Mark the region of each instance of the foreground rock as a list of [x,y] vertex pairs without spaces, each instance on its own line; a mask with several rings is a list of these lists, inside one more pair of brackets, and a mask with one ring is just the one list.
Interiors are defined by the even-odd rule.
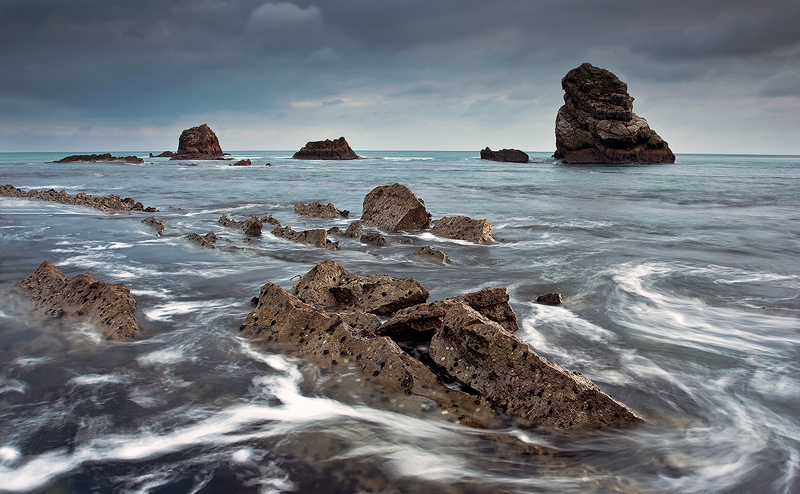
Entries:
[[109,152],[104,154],[76,155],[68,156],[52,163],[90,162],[122,163],[134,164],[141,164],[145,161],[139,157],[133,156],[118,157],[112,156]]
[[437,221],[431,231],[434,235],[446,238],[462,240],[480,244],[492,243],[494,241],[491,230],[491,226],[488,220],[475,220],[465,216],[455,216],[453,217],[446,217]]
[[449,264],[451,263],[449,255],[442,251],[429,246],[424,246],[416,249],[414,253],[415,256],[418,256],[424,259],[433,261],[438,263]]
[[163,220],[158,220],[153,216],[143,219],[142,223],[155,229],[158,236],[162,236],[163,232],[166,227],[166,222]]
[[217,137],[215,133],[209,128],[207,124],[203,124],[199,126],[184,130],[179,138],[179,143],[177,151],[171,158],[173,160],[185,160],[189,159],[206,160],[213,160],[222,159],[224,155]]
[[319,141],[310,141],[297,152],[293,156],[294,159],[319,160],[349,160],[358,159],[357,155],[350,147],[343,136],[338,139]]
[[294,206],[294,212],[297,214],[310,217],[321,218],[335,218],[342,217],[346,218],[350,215],[348,210],[341,211],[331,203],[325,205],[318,201],[314,201],[307,204],[297,203]]
[[327,239],[327,232],[323,229],[316,229],[300,231],[294,231],[290,226],[282,227],[278,225],[270,232],[277,237],[295,242],[333,250],[339,250],[339,242],[334,242]]
[[55,318],[72,318],[90,321],[99,331],[105,340],[131,340],[137,336],[139,330],[134,314],[136,303],[130,292],[123,283],[109,284],[98,280],[87,272],[68,280],[50,261],[44,261],[35,272],[15,285],[16,291],[24,295],[40,308]]
[[63,190],[57,192],[53,189],[42,191],[35,190],[25,191],[17,188],[12,185],[8,184],[0,187],[0,196],[23,198],[62,203],[60,204],[83,206],[89,207],[107,212],[158,212],[158,210],[152,207],[144,207],[142,203],[129,198],[122,199],[118,196],[114,195],[110,195],[95,197],[82,192],[73,196],[67,193]]
[[354,330],[339,317],[306,303],[272,283],[267,283],[261,289],[256,308],[248,315],[240,330],[244,336],[261,339],[269,343],[290,344],[306,357],[329,370],[340,368],[345,372],[354,367],[360,370],[365,380],[386,392],[402,395],[405,409],[414,407],[422,411],[434,403],[457,422],[478,427],[494,427],[499,422],[491,404],[483,398],[448,388],[423,363],[407,354],[391,339],[367,334]]
[[568,163],[673,163],[676,159],[665,141],[652,130],[645,119],[632,112],[634,98],[627,93],[627,85],[609,71],[585,63],[568,72],[562,80],[565,104],[559,109],[556,120],[556,149],[554,157]]
[[566,429],[601,428],[634,424],[644,422],[629,409],[601,391],[587,378],[579,373],[569,372],[539,356],[523,341],[465,304],[450,305],[443,321],[443,327],[431,338],[430,357],[453,377],[470,386],[525,425],[538,425]]
[[227,217],[225,214],[217,220],[219,225],[229,228],[239,229],[249,236],[261,236],[263,225],[262,219],[255,215],[247,220],[237,221]]
[[389,231],[421,231],[429,228],[431,217],[427,210],[423,201],[417,198],[411,190],[398,183],[391,185],[377,187],[365,196],[361,221],[365,224]]
[[309,304],[324,308],[341,308],[356,309],[380,315],[388,315],[400,309],[422,303],[429,297],[429,293],[414,278],[397,278],[385,275],[374,275],[362,277],[347,271],[342,265],[331,260],[326,260],[313,268],[296,283],[292,290],[292,294]]
[[485,149],[481,150],[480,155],[481,159],[500,162],[528,163],[530,160],[528,155],[522,151],[514,149],[504,149],[497,151],[492,151],[488,146]]

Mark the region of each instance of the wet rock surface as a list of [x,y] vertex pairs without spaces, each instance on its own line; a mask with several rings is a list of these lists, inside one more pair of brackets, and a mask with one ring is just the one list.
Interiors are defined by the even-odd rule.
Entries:
[[143,164],[144,160],[136,156],[129,156],[121,157],[113,156],[109,153],[104,154],[72,155],[53,162],[54,163],[90,162],[120,163],[137,164]]
[[373,245],[378,246],[386,246],[387,241],[385,236],[377,232],[369,232],[361,235],[360,240],[361,243]]
[[177,152],[170,159],[177,160],[195,159],[200,160],[213,160],[222,159],[224,155],[217,137],[207,124],[202,125],[184,130],[179,137],[179,142]]
[[502,149],[498,151],[493,151],[488,147],[487,147],[480,151],[480,159],[501,162],[529,163],[530,159],[528,154],[522,151],[514,149]]
[[568,163],[580,164],[603,163],[673,163],[676,159],[665,141],[652,130],[645,119],[633,113],[633,99],[628,93],[626,84],[610,71],[586,63],[569,71],[562,80],[565,104],[559,109],[556,120],[556,149],[554,157]]
[[429,246],[425,246],[415,249],[414,255],[426,260],[439,263],[446,264],[450,264],[451,262],[448,254],[442,251]]
[[446,238],[462,240],[480,244],[493,243],[494,241],[491,230],[491,226],[487,219],[477,220],[464,216],[455,216],[453,217],[445,217],[437,221],[431,230],[434,235]]
[[310,141],[297,152],[293,156],[294,159],[321,160],[349,160],[358,159],[358,155],[351,149],[344,137],[333,140],[328,139],[323,141]]
[[238,221],[228,218],[225,214],[217,220],[219,225],[229,228],[239,229],[249,236],[261,236],[263,225],[263,220],[257,216],[253,215],[250,219]]
[[139,330],[134,314],[136,302],[124,283],[110,284],[100,281],[87,272],[68,280],[50,261],[44,261],[35,272],[15,285],[15,290],[28,298],[39,308],[55,318],[71,318],[90,321],[100,332],[102,337],[107,340],[130,340],[137,337]]
[[325,205],[318,201],[314,201],[307,204],[300,203],[294,204],[294,212],[297,214],[310,217],[321,218],[328,218],[349,217],[349,211],[341,211],[331,203]]
[[538,296],[536,300],[537,303],[545,305],[560,305],[563,301],[562,297],[560,293],[550,293],[544,294]]
[[202,247],[214,249],[216,245],[218,238],[214,232],[208,232],[206,235],[202,236],[196,233],[190,233],[187,237],[190,241],[199,245]]
[[40,191],[35,189],[26,191],[17,188],[12,185],[8,184],[0,187],[0,196],[12,197],[55,202],[63,204],[89,207],[107,212],[158,212],[157,208],[149,207],[145,207],[142,203],[129,198],[122,199],[117,195],[93,196],[81,192],[73,196],[67,193],[63,190],[57,192],[53,189]]
[[365,196],[361,220],[363,224],[376,227],[380,229],[393,232],[400,231],[418,231],[428,229],[430,225],[431,216],[428,212],[423,201],[417,198],[411,190],[398,183],[391,185],[377,187]]
[[157,220],[153,215],[144,219],[141,223],[142,223],[155,229],[158,236],[162,236],[163,232],[166,227],[166,222],[163,220]]
[[317,229],[298,231],[293,230],[290,226],[282,227],[278,224],[271,233],[280,238],[303,244],[312,245],[316,247],[334,250],[339,250],[339,242],[335,242],[327,239],[327,232],[323,229]]

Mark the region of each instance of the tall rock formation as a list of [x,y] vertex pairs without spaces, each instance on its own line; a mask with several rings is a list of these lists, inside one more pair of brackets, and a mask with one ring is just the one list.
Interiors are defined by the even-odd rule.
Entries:
[[179,139],[179,144],[177,152],[171,159],[174,160],[184,160],[188,159],[203,160],[211,160],[222,159],[223,153],[218,139],[214,132],[206,124],[200,126],[191,128],[183,131]]
[[323,141],[310,141],[297,152],[293,156],[294,159],[323,160],[349,160],[358,159],[357,155],[350,147],[343,136],[338,139],[332,140],[328,139]]
[[556,120],[556,151],[553,156],[567,163],[579,164],[594,163],[674,163],[675,157],[664,140],[650,128],[646,120],[632,112],[634,98],[627,93],[627,85],[609,71],[586,63],[568,72],[562,80],[565,104],[559,109]]

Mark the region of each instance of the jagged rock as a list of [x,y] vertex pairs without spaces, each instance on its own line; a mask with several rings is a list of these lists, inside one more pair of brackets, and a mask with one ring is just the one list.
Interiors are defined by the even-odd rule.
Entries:
[[251,160],[247,159],[243,159],[236,162],[232,164],[227,165],[229,166],[250,166],[252,165]]
[[314,201],[307,204],[300,203],[294,204],[294,212],[300,215],[319,218],[337,218],[341,216],[346,218],[349,214],[349,210],[348,212],[338,210],[331,202],[325,205],[318,201]]
[[645,119],[632,112],[634,98],[627,93],[627,85],[609,71],[586,63],[569,71],[562,80],[565,104],[559,109],[556,120],[556,150],[554,157],[568,163],[673,163],[676,159],[665,141],[652,130]]
[[270,214],[261,218],[263,224],[271,224],[277,226],[281,226],[281,225],[280,221],[276,219]]
[[201,236],[196,233],[192,233],[186,236],[189,240],[203,247],[213,249],[216,248],[217,235],[213,232],[208,232],[205,236]]
[[358,159],[357,155],[349,146],[344,137],[333,140],[328,139],[323,141],[310,141],[297,152],[293,156],[294,159],[321,160],[349,160]]
[[247,220],[237,221],[229,218],[225,215],[224,215],[218,219],[218,224],[225,227],[239,229],[243,230],[246,235],[251,236],[261,236],[263,225],[262,219],[255,215]]
[[282,227],[278,225],[270,232],[275,236],[299,243],[311,245],[317,247],[335,250],[339,250],[339,242],[334,242],[327,239],[327,232],[323,229],[316,229],[300,231],[294,231],[290,226]]
[[398,183],[391,185],[377,187],[365,196],[363,203],[363,210],[361,221],[365,224],[389,231],[400,231],[404,230],[417,231],[429,228],[431,216],[426,210],[424,202],[416,197],[408,188]]
[[538,303],[546,305],[560,305],[563,301],[562,297],[560,293],[549,293],[547,294],[539,295],[536,300]]
[[176,155],[174,153],[170,151],[165,151],[157,155],[153,155],[153,152],[148,155],[152,158],[170,158]]
[[177,160],[195,159],[202,160],[212,160],[221,159],[224,155],[217,137],[207,124],[203,124],[199,126],[184,130],[179,139],[179,143],[177,153],[170,159]]
[[446,238],[463,240],[480,244],[490,243],[494,242],[492,235],[490,223],[486,220],[475,220],[465,216],[455,216],[453,217],[445,217],[437,221],[431,230],[434,235]]
[[546,426],[564,429],[603,428],[610,426],[620,426],[644,422],[632,411],[603,392],[587,378],[581,374],[567,371],[536,354],[527,344],[462,302],[448,307],[441,329],[434,335],[430,345],[430,358],[454,378],[476,390],[526,426]]
[[388,336],[399,342],[409,341],[414,342],[428,340],[442,327],[443,319],[449,307],[454,304],[465,303],[490,320],[500,324],[503,328],[512,333],[518,330],[516,315],[509,303],[509,297],[505,288],[488,288],[429,304],[420,304],[396,311],[375,333],[382,336]]
[[99,281],[89,273],[79,275],[69,280],[49,261],[44,261],[35,272],[15,285],[16,291],[31,299],[36,305],[53,317],[73,317],[90,321],[99,329],[103,338],[109,340],[129,340],[137,337],[139,329],[134,314],[136,303],[130,292],[123,283],[111,284]]
[[386,240],[385,236],[377,232],[369,232],[364,234],[360,238],[360,242],[362,243],[374,245],[379,246],[386,246]]
[[163,232],[166,227],[166,222],[163,220],[158,220],[153,216],[143,219],[142,223],[155,229],[157,233],[157,235],[162,236]]
[[451,262],[448,254],[440,250],[433,248],[429,246],[424,246],[416,249],[414,253],[415,256],[419,256],[425,259],[434,261],[439,263],[448,264]]
[[460,423],[481,427],[490,427],[498,425],[497,417],[491,405],[485,399],[448,388],[422,363],[407,354],[391,339],[383,337],[365,337],[364,333],[355,331],[338,317],[306,303],[271,282],[261,288],[257,307],[248,315],[240,330],[244,336],[281,344],[292,344],[308,359],[331,370],[341,368],[346,372],[353,367],[359,368],[365,379],[386,392],[400,394],[407,408],[426,408],[426,404],[435,404]]
[[529,156],[522,151],[514,149],[504,149],[497,151],[492,151],[488,146],[485,149],[481,150],[480,155],[481,159],[502,162],[526,163],[530,161]]
[[333,307],[362,310],[366,312],[382,315],[390,314],[400,309],[424,302],[430,294],[414,278],[397,278],[385,275],[374,275],[362,277],[347,271],[344,267],[332,260],[326,260],[313,268],[296,283],[292,290],[292,294],[309,304],[325,308]]
[[0,196],[23,198],[61,203],[62,204],[84,206],[108,212],[128,212],[132,211],[153,212],[158,212],[157,208],[149,207],[144,207],[142,203],[129,198],[122,199],[118,196],[114,195],[109,195],[97,197],[81,192],[73,196],[69,194],[64,190],[57,192],[53,189],[42,191],[35,190],[25,191],[17,188],[12,185],[8,184],[0,187]]
[[96,162],[119,163],[140,164],[144,163],[144,160],[138,157],[134,156],[119,157],[113,156],[109,153],[98,155],[99,154],[82,155],[72,155],[53,162],[54,163],[86,162]]

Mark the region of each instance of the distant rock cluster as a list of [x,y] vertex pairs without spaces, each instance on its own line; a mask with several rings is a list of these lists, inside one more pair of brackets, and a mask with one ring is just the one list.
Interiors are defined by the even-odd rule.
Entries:
[[652,130],[645,119],[632,112],[634,98],[627,93],[627,85],[607,70],[586,63],[568,72],[562,80],[565,104],[559,109],[556,120],[556,149],[554,157],[568,163],[577,164],[600,163],[673,163],[676,159],[665,141]]

